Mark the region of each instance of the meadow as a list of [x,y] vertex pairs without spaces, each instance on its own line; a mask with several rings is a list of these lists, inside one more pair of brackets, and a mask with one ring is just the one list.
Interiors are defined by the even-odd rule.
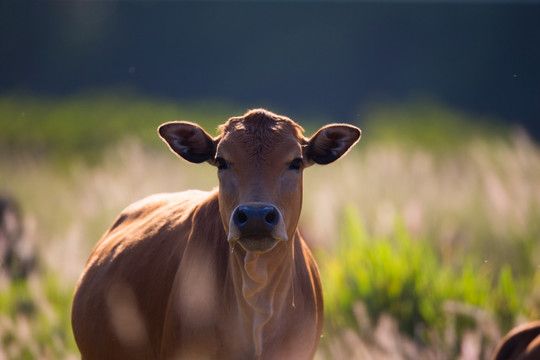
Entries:
[[[304,207],[300,226],[317,258],[325,292],[325,333],[316,359],[487,359],[499,338],[514,325],[540,316],[540,148],[521,130],[502,126],[493,120],[459,112],[429,101],[416,101],[406,104],[380,104],[363,112],[360,125],[364,137],[352,152],[335,164],[310,168],[305,171]],[[74,287],[91,248],[123,207],[149,194],[197,188],[208,190],[218,185],[214,167],[189,164],[175,157],[157,137],[156,128],[160,123],[173,120],[188,120],[202,124],[210,133],[230,116],[241,114],[246,110],[220,103],[176,104],[170,101],[142,98],[134,93],[85,94],[62,99],[7,94],[0,98],[0,192],[18,201],[23,221],[22,241],[39,256],[38,270],[25,279],[12,279],[3,271],[0,275],[0,359],[73,359],[79,357],[70,329],[70,303]],[[317,125],[305,118],[295,118],[311,134]]]

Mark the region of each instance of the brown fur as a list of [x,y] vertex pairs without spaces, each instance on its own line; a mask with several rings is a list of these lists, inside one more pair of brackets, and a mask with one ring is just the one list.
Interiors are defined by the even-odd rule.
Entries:
[[306,141],[302,134],[304,129],[287,117],[275,115],[264,110],[254,110],[249,112],[243,117],[234,117],[230,119],[223,125],[219,127],[222,134],[221,136],[227,136],[227,134],[234,134],[235,141],[241,143],[244,150],[248,151],[253,160],[264,160],[263,156],[268,156],[270,153],[270,149],[279,145],[285,134],[290,134],[302,144]]
[[540,321],[535,321],[517,327],[511,330],[500,342],[492,357],[492,360],[536,360],[540,359]]
[[[360,130],[343,124],[325,128],[325,133],[311,139],[304,139],[301,128],[291,120],[263,110],[255,110],[240,118],[231,118],[221,129],[222,133],[213,139],[197,125],[183,122],[164,124],[159,131],[173,151],[188,161],[220,164],[217,158],[227,159],[226,165],[219,172],[220,188],[211,192],[190,191],[181,193],[155,195],[129,206],[95,246],[76,288],[72,313],[72,321],[75,338],[83,359],[313,359],[322,332],[323,316],[322,290],[315,261],[297,229],[302,200],[302,170],[323,157],[337,160],[359,139]],[[265,250],[250,250],[249,243],[240,235],[232,216],[236,208],[249,205],[274,207],[276,224],[264,239]],[[311,141],[323,143],[313,158],[307,149]],[[289,165],[291,161],[302,157],[302,169]],[[327,133],[331,137],[337,134],[338,140],[327,141]]]

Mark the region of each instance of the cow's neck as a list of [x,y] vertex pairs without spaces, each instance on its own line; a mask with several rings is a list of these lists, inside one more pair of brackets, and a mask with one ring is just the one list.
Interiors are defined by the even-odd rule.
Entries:
[[265,254],[258,254],[247,252],[233,252],[231,256],[235,259],[231,262],[235,295],[238,302],[238,320],[246,333],[250,335],[255,348],[256,355],[260,356],[263,352],[265,330],[270,327],[273,320],[277,320],[282,315],[284,308],[294,306],[293,263],[293,253],[294,240],[281,244],[270,252]]

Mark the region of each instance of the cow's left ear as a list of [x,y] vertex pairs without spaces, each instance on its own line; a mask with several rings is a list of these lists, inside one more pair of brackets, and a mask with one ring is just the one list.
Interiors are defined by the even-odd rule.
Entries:
[[171,150],[189,162],[200,163],[213,159],[215,154],[216,144],[213,138],[202,129],[199,125],[188,122],[169,122],[161,125],[158,130],[160,136],[169,146]]
[[331,163],[343,156],[361,137],[361,130],[355,126],[344,124],[332,124],[323,127],[314,135],[309,139],[306,147],[305,154],[308,163],[327,164]]

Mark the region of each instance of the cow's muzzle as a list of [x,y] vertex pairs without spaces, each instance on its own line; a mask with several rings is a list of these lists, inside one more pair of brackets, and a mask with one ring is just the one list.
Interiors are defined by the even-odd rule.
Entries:
[[279,210],[274,205],[263,203],[247,203],[239,206],[233,211],[229,226],[229,232],[228,241],[234,245],[236,241],[247,251],[260,253],[269,251],[275,247],[281,241],[285,241],[288,239],[283,218]]

